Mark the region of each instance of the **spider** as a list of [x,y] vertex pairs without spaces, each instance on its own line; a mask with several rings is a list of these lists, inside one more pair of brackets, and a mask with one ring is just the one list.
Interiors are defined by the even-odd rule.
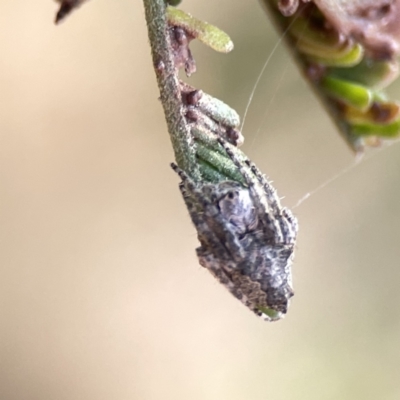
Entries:
[[218,139],[228,156],[234,163],[244,179],[245,186],[237,182],[228,180],[217,183],[207,183],[195,182],[182,170],[174,164],[170,164],[181,179],[180,189],[192,220],[196,228],[201,246],[196,249],[200,264],[207,269],[237,298],[257,315],[269,321],[280,320],[287,311],[289,300],[293,295],[291,269],[298,228],[297,220],[288,209],[282,208],[275,190],[253,163],[239,154],[236,148],[223,139]]

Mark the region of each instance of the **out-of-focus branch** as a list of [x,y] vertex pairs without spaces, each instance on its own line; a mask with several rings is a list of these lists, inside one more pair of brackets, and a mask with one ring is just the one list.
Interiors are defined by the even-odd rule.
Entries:
[[346,141],[360,156],[366,146],[377,146],[386,140],[398,139],[400,135],[400,103],[389,99],[383,90],[399,75],[399,65],[397,58],[400,52],[400,26],[398,22],[400,15],[400,0],[311,0],[262,0],[269,14],[281,31],[285,33],[285,38],[300,68],[331,116]]
[[400,53],[400,0],[312,0],[335,28],[344,35],[356,38],[367,50],[371,54],[373,58],[392,58]]
[[60,2],[60,7],[56,15],[55,22],[58,23],[62,20],[76,8],[80,6],[83,3],[87,1],[88,0],[56,0],[59,4]]

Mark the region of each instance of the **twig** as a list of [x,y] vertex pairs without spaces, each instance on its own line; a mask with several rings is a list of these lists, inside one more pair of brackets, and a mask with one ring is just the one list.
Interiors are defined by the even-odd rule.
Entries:
[[167,124],[177,164],[195,180],[200,180],[200,173],[196,162],[195,151],[193,146],[189,127],[186,122],[183,112],[181,93],[176,72],[176,68],[173,60],[166,16],[166,7],[165,0],[143,0],[145,9],[145,14],[154,67],[160,92],[160,99],[162,103]]

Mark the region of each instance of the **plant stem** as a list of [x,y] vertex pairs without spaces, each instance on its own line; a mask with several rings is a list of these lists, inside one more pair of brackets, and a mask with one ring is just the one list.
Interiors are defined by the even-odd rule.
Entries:
[[165,0],[143,0],[145,10],[145,14],[154,67],[160,92],[160,99],[162,103],[169,133],[174,151],[176,163],[193,179],[197,181],[201,179],[189,126],[187,124],[183,112],[182,100],[177,73],[173,57],[173,52],[171,48],[167,22],[166,17],[166,7]]

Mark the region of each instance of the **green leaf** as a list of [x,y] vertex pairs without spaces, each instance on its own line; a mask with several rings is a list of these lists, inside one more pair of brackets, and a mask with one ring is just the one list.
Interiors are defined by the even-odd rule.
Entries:
[[399,119],[389,124],[355,124],[351,126],[351,133],[356,136],[376,136],[384,138],[394,138],[399,136],[400,132],[400,119]]
[[348,104],[360,110],[367,110],[371,106],[373,98],[373,92],[364,86],[339,79],[327,76],[322,79],[320,83],[320,87],[330,96],[339,100],[346,104]]
[[362,45],[356,44],[352,47],[350,49],[346,46],[340,49],[335,49],[333,48],[328,51],[318,46],[312,46],[308,44],[305,47],[301,41],[297,45],[298,50],[308,56],[309,61],[321,64],[325,66],[338,67],[350,67],[358,64],[362,60],[364,53],[364,49]]
[[167,9],[167,16],[168,22],[172,25],[181,27],[192,36],[198,39],[211,48],[219,52],[226,53],[231,51],[234,47],[233,43],[228,35],[217,27],[195,18],[181,10],[169,6]]

